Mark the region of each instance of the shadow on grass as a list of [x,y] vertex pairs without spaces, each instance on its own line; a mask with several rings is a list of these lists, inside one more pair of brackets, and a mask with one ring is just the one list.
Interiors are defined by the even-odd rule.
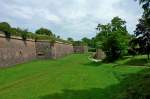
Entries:
[[133,57],[134,56],[125,56],[121,58],[121,60],[125,60]]
[[62,93],[57,93],[50,95],[41,96],[40,99],[114,99],[115,96],[113,96],[113,92],[114,94],[116,90],[114,89],[115,87],[113,86],[111,87],[110,87],[106,89],[94,88],[87,90],[62,90]]
[[148,62],[149,61],[145,58],[131,58],[131,59],[124,63],[124,65],[138,66],[147,66]]
[[100,62],[89,62],[82,65],[88,66],[97,67],[102,65],[104,63]]
[[82,90],[73,90],[65,89],[60,93],[50,94],[38,97],[41,99],[150,99],[150,89],[149,91],[150,85],[150,69],[146,69],[144,70],[134,74],[130,74],[123,77],[118,84],[109,86],[103,89],[99,88],[95,88]]

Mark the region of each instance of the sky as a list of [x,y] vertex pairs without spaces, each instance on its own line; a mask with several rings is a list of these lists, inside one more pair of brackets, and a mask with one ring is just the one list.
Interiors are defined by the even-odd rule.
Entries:
[[118,16],[127,22],[127,28],[129,32],[129,33],[133,33],[134,30],[139,18],[140,18],[142,14],[142,10],[139,5],[138,3],[133,0],[0,0],[0,22],[8,22],[11,26],[16,27],[20,27],[28,30],[34,32],[39,28],[43,27],[49,29],[54,33],[64,39],[71,37],[76,40],[79,40],[84,37],[92,38],[96,35],[96,31],[95,29],[99,23],[101,24],[105,24],[109,22],[110,22],[113,17]]

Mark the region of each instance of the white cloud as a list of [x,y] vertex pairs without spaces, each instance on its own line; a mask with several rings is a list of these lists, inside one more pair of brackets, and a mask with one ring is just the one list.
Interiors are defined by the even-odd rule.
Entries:
[[25,7],[19,7],[21,8],[17,7],[13,7],[12,10],[11,14],[12,13],[11,17],[12,16],[13,16],[25,19],[32,19],[33,15],[32,10],[29,9],[31,8]]
[[37,1],[31,0],[0,0],[0,6],[4,9],[0,9],[1,16],[0,17],[0,21],[7,21],[11,23],[12,25],[26,27],[24,28],[29,28],[29,30],[35,31],[35,29],[42,27],[46,27],[50,29],[55,33],[58,35],[62,36],[63,38],[72,37],[76,39],[79,39],[85,36],[90,37],[94,36],[96,34],[95,31],[95,27],[96,27],[98,23],[100,23],[104,24],[110,21],[113,17],[118,16],[122,18],[127,21],[127,26],[129,31],[132,32],[134,29],[138,19],[140,16],[142,11],[140,9],[139,5],[132,0],[62,0],[58,1],[54,0],[45,0],[43,3],[43,0],[35,0]]
[[46,18],[47,19],[54,22],[59,22],[60,20],[60,18],[58,16],[50,14],[48,14],[45,16]]
[[36,9],[35,14],[36,12],[36,16],[37,15],[48,21],[56,23],[60,23],[61,22],[61,18],[58,16],[54,14],[46,9]]

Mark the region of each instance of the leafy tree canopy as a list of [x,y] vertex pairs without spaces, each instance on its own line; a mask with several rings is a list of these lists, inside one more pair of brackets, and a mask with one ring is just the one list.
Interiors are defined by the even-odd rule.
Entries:
[[96,42],[97,49],[98,48],[104,49],[102,50],[105,51],[106,55],[108,60],[113,60],[117,59],[121,57],[125,54],[127,54],[128,44],[130,36],[127,31],[126,28],[125,21],[118,17],[114,17],[111,21],[111,22],[105,25],[99,24],[98,25],[96,29],[98,30],[98,32],[95,38]]
[[144,9],[144,11],[143,15],[141,19],[139,19],[139,23],[137,24],[135,32],[136,38],[138,40],[134,40],[137,41],[137,46],[138,44],[140,49],[143,53],[147,53],[148,57],[149,60],[150,48],[150,0],[139,0],[140,4],[141,4],[143,9]]
[[73,38],[70,37],[66,39],[70,42],[73,42],[74,41]]
[[52,32],[51,31],[51,30],[45,28],[41,28],[35,31],[37,32],[34,33],[39,34],[51,36],[54,36]]
[[6,22],[1,22],[0,25],[0,30],[1,30],[4,31],[2,30],[6,31],[6,30],[11,28],[11,26]]
[[11,34],[10,31],[11,33],[11,26],[6,22],[1,22],[0,25],[0,31],[3,31],[4,32],[6,37],[9,38],[10,38]]

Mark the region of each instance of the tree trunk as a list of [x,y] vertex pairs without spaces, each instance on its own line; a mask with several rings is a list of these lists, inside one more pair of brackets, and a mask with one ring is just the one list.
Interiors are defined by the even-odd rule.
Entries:
[[149,55],[149,51],[147,51],[147,53],[148,61],[150,59]]
[[150,54],[149,47],[146,47],[147,59],[149,60],[150,59],[149,52]]

